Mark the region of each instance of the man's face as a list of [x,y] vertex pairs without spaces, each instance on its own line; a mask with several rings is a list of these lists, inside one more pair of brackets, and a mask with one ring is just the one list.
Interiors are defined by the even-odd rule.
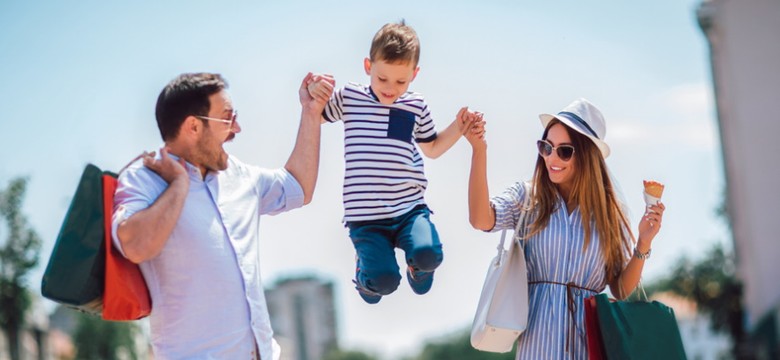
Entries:
[[389,63],[382,60],[371,61],[367,57],[364,61],[364,67],[366,72],[370,77],[370,86],[381,103],[387,105],[392,104],[402,95],[408,90],[410,84],[414,79],[419,69],[416,65],[411,62],[395,63]]
[[[236,119],[232,124],[218,121],[203,121],[206,123],[197,141],[193,162],[201,167],[211,171],[218,171],[227,169],[228,155],[223,147],[224,143],[233,139],[242,130]],[[220,92],[213,94],[209,97],[210,106],[208,118],[230,120],[233,115],[234,109],[229,95],[224,89]]]

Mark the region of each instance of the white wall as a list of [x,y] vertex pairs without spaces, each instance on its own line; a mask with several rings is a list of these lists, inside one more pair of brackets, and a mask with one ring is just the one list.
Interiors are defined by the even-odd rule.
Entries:
[[745,285],[745,301],[748,313],[748,327],[752,328],[756,323],[780,304],[780,236],[778,215],[780,168],[780,14],[780,0],[713,0],[704,2],[698,10],[699,19],[710,43],[715,91],[728,187],[728,204],[738,259],[738,271]]

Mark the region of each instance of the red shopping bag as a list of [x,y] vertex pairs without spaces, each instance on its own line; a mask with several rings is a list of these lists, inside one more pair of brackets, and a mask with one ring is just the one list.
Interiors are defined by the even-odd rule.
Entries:
[[596,296],[592,296],[584,299],[584,308],[586,337],[587,341],[588,359],[593,360],[599,360],[606,359],[599,323],[596,304]]
[[151,301],[147,286],[138,266],[127,259],[114,247],[111,234],[114,196],[117,185],[117,178],[112,174],[103,173],[103,196],[106,258],[105,265],[105,286],[103,296],[102,318],[106,320],[119,321],[136,320],[148,316],[151,311]]

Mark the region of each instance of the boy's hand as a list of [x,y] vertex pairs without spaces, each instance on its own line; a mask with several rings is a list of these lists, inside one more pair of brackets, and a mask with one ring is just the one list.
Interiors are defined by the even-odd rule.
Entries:
[[313,74],[311,81],[307,84],[307,88],[309,95],[318,100],[324,100],[326,103],[330,98],[335,86],[335,80],[332,75],[326,74]]
[[474,149],[485,149],[487,145],[485,138],[485,121],[483,118],[483,113],[479,112],[475,112],[468,115],[466,115],[472,119],[467,119],[469,126],[464,130],[464,135]]
[[324,74],[315,74],[309,73],[303,81],[299,90],[299,96],[302,106],[316,112],[321,113],[333,92],[335,85],[335,80],[332,75]]

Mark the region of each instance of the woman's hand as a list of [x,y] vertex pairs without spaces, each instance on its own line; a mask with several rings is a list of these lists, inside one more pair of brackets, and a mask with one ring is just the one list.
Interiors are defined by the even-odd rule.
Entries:
[[656,205],[648,206],[639,224],[638,243],[646,244],[646,247],[649,248],[652,241],[659,231],[662,223],[663,214],[665,210],[665,205],[659,201]]
[[481,112],[475,112],[467,115],[468,119],[470,125],[464,130],[464,135],[474,149],[483,149],[487,147],[487,144],[485,138],[485,121]]

